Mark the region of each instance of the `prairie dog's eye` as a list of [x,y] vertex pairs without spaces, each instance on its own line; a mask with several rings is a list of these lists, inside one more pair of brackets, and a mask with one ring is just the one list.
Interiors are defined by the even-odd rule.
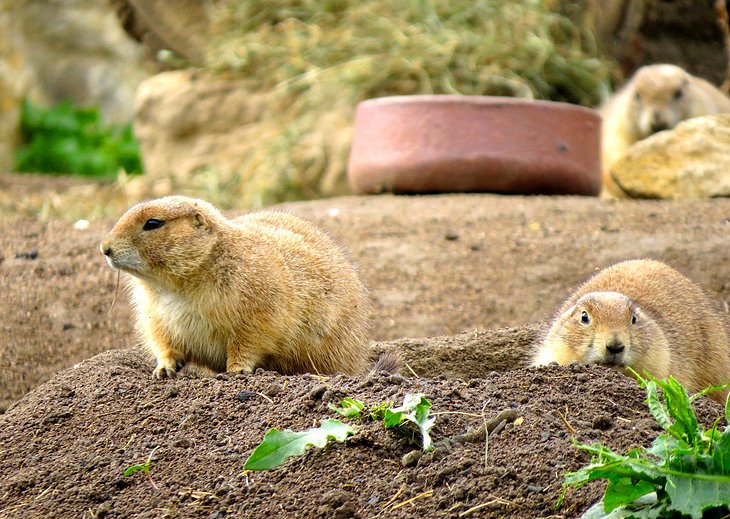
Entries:
[[587,312],[582,310],[580,319],[581,323],[586,324],[590,323],[590,318]]
[[636,324],[637,320],[637,317],[635,313],[632,313],[631,323],[634,324]]
[[634,95],[634,99],[636,102],[640,102],[641,101],[641,97],[639,93],[637,92],[636,91]]
[[683,95],[683,91],[682,88],[677,88],[675,91],[673,96],[675,100],[677,100],[681,99]]
[[165,221],[163,220],[152,218],[146,221],[143,226],[143,231],[146,231],[158,229],[165,225]]

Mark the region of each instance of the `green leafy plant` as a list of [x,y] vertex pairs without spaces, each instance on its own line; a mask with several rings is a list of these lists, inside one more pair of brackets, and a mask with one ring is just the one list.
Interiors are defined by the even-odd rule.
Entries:
[[127,468],[124,472],[124,476],[128,477],[138,472],[143,472],[154,489],[157,490],[158,488],[151,476],[150,472],[151,468],[152,458],[155,451],[160,447],[155,447],[150,453],[147,459],[144,463],[140,464],[133,465]]
[[[319,427],[300,432],[295,432],[288,429],[283,431],[273,428],[266,433],[263,440],[245,462],[244,469],[257,471],[270,469],[282,464],[290,457],[303,455],[310,444],[322,449],[332,440],[343,442],[356,431],[354,427],[343,423],[336,419],[326,419],[321,421]],[[370,417],[374,420],[384,422],[386,428],[391,428],[410,423],[414,424],[422,435],[423,451],[432,450],[432,443],[429,432],[435,421],[435,417],[429,417],[431,403],[421,394],[406,394],[403,404],[395,409],[392,402],[384,402],[370,409]],[[328,408],[343,416],[350,418],[362,418],[362,412],[365,406],[363,402],[347,396],[340,403],[340,408],[329,402]]]
[[121,168],[130,173],[141,173],[142,169],[139,147],[133,135],[131,125],[116,127],[105,125],[98,110],[94,108],[76,108],[66,101],[47,109],[36,106],[26,99],[22,103],[20,126],[24,144],[19,147],[15,155],[15,170],[22,172],[68,173],[95,177],[115,176]]
[[354,428],[335,419],[326,419],[321,421],[320,427],[310,429],[306,431],[296,432],[289,430],[280,431],[275,428],[270,429],[266,434],[262,442],[249,457],[245,463],[244,469],[257,471],[270,469],[282,464],[290,457],[303,455],[307,446],[312,445],[318,448],[323,448],[332,440],[344,442],[346,438],[355,432]]
[[[432,449],[432,442],[430,436],[430,431],[435,421],[435,417],[429,416],[431,405],[430,401],[422,394],[409,394],[405,395],[403,403],[400,407],[394,407],[394,402],[382,402],[372,407],[369,412],[370,418],[375,421],[383,421],[386,428],[389,429],[410,423],[414,425],[421,435],[423,451],[428,451]],[[341,402],[341,408],[329,403],[329,408],[338,413],[348,417],[360,417],[364,406],[363,402],[346,396]]]
[[338,407],[331,403],[328,403],[328,408],[343,416],[352,418],[353,417],[359,417],[364,408],[364,403],[351,397],[345,397],[341,402],[341,407]]
[[[603,499],[582,517],[641,518],[658,518],[681,517],[701,518],[709,511],[728,513],[730,505],[730,425],[720,432],[716,422],[710,430],[701,429],[691,403],[701,395],[730,386],[713,386],[690,398],[684,388],[671,376],[666,380],[659,380],[646,373],[647,379],[635,375],[647,392],[647,403],[651,413],[665,431],[656,438],[650,449],[640,448],[630,450],[626,456],[617,454],[601,444],[589,445],[575,442],[577,447],[592,454],[592,463],[576,472],[566,475],[558,506],[562,503],[567,488],[581,486],[595,479],[607,479],[608,483]],[[725,421],[730,423],[730,397],[725,404]],[[658,389],[662,390],[664,402],[659,399]],[[600,515],[601,511],[611,515]]]
[[402,425],[406,423],[411,423],[415,425],[420,433],[422,438],[422,447],[423,451],[428,451],[432,449],[432,441],[430,435],[430,431],[435,421],[435,417],[429,417],[431,403],[421,394],[407,394],[404,398],[403,404],[398,407],[384,409],[383,421],[388,429]]

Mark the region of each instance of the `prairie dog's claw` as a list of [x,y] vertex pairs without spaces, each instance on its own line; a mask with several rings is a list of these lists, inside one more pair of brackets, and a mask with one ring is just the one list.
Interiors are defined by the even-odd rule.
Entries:
[[163,379],[167,378],[171,379],[176,377],[177,371],[183,366],[179,363],[172,362],[168,362],[164,363],[158,362],[157,366],[154,370],[152,375],[154,379]]

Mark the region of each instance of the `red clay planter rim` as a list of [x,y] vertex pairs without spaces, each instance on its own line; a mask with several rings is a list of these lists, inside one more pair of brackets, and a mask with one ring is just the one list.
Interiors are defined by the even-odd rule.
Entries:
[[510,105],[514,104],[521,105],[535,105],[561,107],[583,112],[587,114],[594,114],[597,110],[569,103],[543,100],[496,96],[446,95],[425,94],[423,95],[412,95],[388,96],[368,99],[359,103],[358,106],[385,105],[416,103],[464,103],[469,104]]
[[402,193],[489,192],[523,194],[539,193],[597,195],[601,188],[600,161],[600,116],[596,110],[566,103],[488,96],[419,95],[376,98],[359,103],[356,111],[353,140],[348,169],[350,184],[357,193],[374,193],[389,191]]

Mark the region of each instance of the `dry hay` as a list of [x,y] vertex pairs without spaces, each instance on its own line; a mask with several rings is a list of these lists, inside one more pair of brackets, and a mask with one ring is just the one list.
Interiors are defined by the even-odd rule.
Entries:
[[248,79],[254,100],[263,92],[266,96],[265,107],[258,107],[256,120],[251,121],[251,135],[257,135],[239,171],[222,180],[228,192],[236,193],[237,205],[252,206],[347,192],[345,177],[354,106],[364,99],[389,95],[434,94],[503,95],[563,101],[595,107],[607,93],[610,65],[600,60],[590,32],[548,6],[557,3],[532,0],[472,2],[465,0],[447,2],[402,0],[259,1],[253,0],[220,0],[211,11],[213,38],[207,50],[206,67],[211,70]]
[[[250,95],[247,120],[241,122],[246,134],[240,167],[230,172],[210,168],[170,178],[124,178],[87,196],[79,188],[40,202],[44,216],[115,215],[132,202],[173,192],[203,197],[225,209],[260,207],[279,202],[349,193],[345,173],[351,139],[354,107],[360,100],[387,95],[433,94],[502,95],[563,101],[595,107],[607,93],[611,64],[599,58],[590,31],[576,22],[581,16],[563,14],[565,1],[545,0],[452,1],[406,0],[357,0],[299,1],[221,0],[209,6],[213,37],[206,52],[205,69],[222,77],[243,78]],[[571,2],[573,10],[585,8],[582,3]],[[62,211],[73,206],[72,215]]]

